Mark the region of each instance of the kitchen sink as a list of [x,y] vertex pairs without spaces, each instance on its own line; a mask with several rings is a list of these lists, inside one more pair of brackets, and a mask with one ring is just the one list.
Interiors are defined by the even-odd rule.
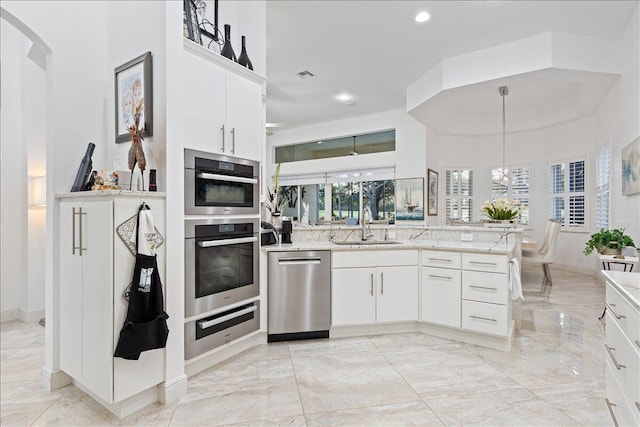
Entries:
[[393,240],[368,240],[364,241],[360,240],[349,240],[347,241],[332,241],[333,244],[338,245],[343,245],[347,246],[354,245],[352,246],[373,245],[382,245],[397,244],[401,244],[401,241]]

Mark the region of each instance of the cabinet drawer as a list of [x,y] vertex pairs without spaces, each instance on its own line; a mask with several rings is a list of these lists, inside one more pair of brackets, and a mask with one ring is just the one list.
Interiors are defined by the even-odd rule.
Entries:
[[506,306],[465,300],[462,303],[462,328],[493,335],[508,336],[509,319],[508,318],[508,310]]
[[416,266],[418,261],[418,250],[366,250],[364,251],[348,251],[332,252],[332,268],[370,267],[389,266]]
[[454,252],[423,250],[422,253],[422,265],[425,266],[443,268],[459,269],[461,265],[461,258],[460,253]]
[[507,275],[502,273],[493,273],[470,271],[462,271],[462,299],[506,305],[508,302],[509,295]]
[[636,350],[640,352],[640,312],[631,305],[628,300],[615,289],[611,284],[607,283],[606,290],[606,295],[607,311],[611,313],[615,319],[615,321],[620,327],[624,333],[635,346]]
[[633,348],[633,344],[625,337],[623,332],[618,324],[614,321],[614,317],[609,310],[607,312],[605,347],[607,354],[605,356],[612,368],[612,372],[627,398],[631,402],[640,401],[640,353]]
[[465,252],[462,256],[462,268],[466,270],[480,271],[502,273],[507,273],[508,261],[505,255],[472,254],[466,253]]
[[612,425],[623,426],[629,426],[640,425],[640,408],[636,406],[636,403],[627,400],[623,391],[616,379],[614,372],[616,369],[610,359],[606,363],[606,404],[612,420]]

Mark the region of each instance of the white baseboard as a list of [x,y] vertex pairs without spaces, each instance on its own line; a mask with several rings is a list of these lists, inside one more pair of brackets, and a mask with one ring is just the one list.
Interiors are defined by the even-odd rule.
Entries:
[[28,312],[21,309],[13,309],[11,310],[6,310],[0,313],[0,322],[3,322],[15,320],[19,320],[26,323],[34,323],[45,317],[45,313],[44,309],[36,310]]
[[154,386],[119,402],[113,403],[109,403],[103,400],[77,381],[73,381],[74,385],[98,402],[113,414],[119,418],[123,418],[159,400],[159,391],[158,386]]
[[19,319],[24,322],[27,323],[34,323],[45,317],[45,311],[44,309],[36,310],[28,312],[21,309],[19,311]]
[[41,379],[43,387],[48,391],[51,391],[59,389],[67,385],[72,383],[72,378],[61,370],[50,371],[46,368],[44,366],[41,370]]
[[184,374],[168,382],[165,381],[158,386],[159,400],[162,404],[167,405],[177,402],[181,397],[187,394],[188,379],[187,375]]
[[0,322],[5,322],[19,319],[19,309],[10,309],[12,310],[7,310],[0,312]]
[[330,331],[330,338],[339,338],[361,336],[374,335],[417,332],[418,330],[418,322],[402,322],[400,323],[376,324],[363,325],[343,326],[332,327]]

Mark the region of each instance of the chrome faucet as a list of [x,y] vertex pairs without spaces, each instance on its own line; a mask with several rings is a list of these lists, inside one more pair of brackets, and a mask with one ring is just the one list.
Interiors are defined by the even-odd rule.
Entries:
[[373,233],[371,231],[370,225],[367,224],[366,219],[366,215],[365,215],[368,211],[369,217],[369,224],[371,224],[370,223],[372,219],[372,213],[369,207],[365,206],[362,210],[361,221],[362,230],[361,239],[363,241],[367,241],[369,237],[373,237]]

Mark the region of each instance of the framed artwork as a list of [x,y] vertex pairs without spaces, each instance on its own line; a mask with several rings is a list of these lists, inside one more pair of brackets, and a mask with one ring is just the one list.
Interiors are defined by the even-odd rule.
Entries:
[[435,170],[428,169],[427,178],[427,212],[428,216],[434,216],[438,215],[438,174]]
[[130,135],[127,129],[133,124],[133,117],[137,106],[142,103],[143,107],[139,122],[144,131],[144,137],[152,136],[153,113],[152,66],[152,60],[151,51],[146,53],[120,66],[115,69],[115,125],[116,143],[130,141]]
[[640,137],[639,137],[622,149],[621,159],[622,163],[622,195],[628,196],[640,193]]
[[406,220],[415,221],[424,220],[424,178],[414,178],[410,179],[402,179],[396,180],[396,220]]
[[185,37],[201,45],[202,45],[202,37],[201,32],[198,21],[197,6],[194,0],[184,0],[183,15],[183,33]]

